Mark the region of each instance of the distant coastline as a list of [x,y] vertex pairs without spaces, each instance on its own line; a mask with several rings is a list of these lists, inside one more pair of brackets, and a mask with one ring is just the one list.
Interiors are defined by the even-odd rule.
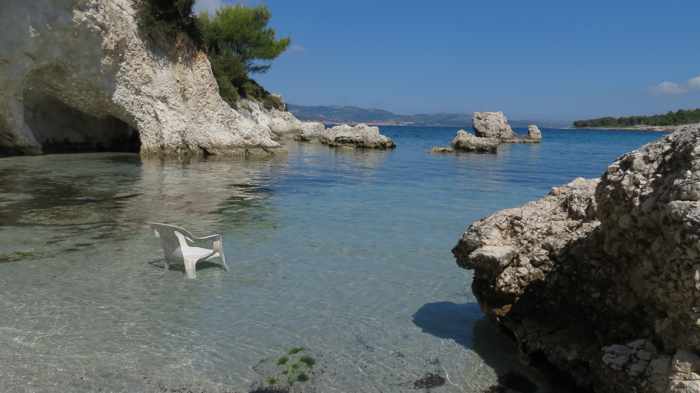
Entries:
[[689,124],[685,124],[669,126],[652,126],[646,125],[624,126],[610,126],[588,127],[568,127],[569,129],[586,130],[611,130],[634,131],[663,132],[670,133],[668,132],[673,132],[683,127],[692,126],[700,126],[700,123],[691,123]]
[[574,121],[573,126],[577,128],[610,129],[624,129],[637,130],[660,131],[673,131],[681,127],[689,125],[700,124],[700,109],[681,109],[674,112],[671,111],[664,114],[648,115],[640,115],[620,117],[613,117],[609,116],[592,119]]
[[[308,106],[288,104],[288,110],[302,121],[317,121],[328,125],[343,124],[357,124],[362,123],[374,126],[402,126],[470,128],[472,123],[472,113],[439,113],[406,115],[375,108],[363,108],[351,106]],[[565,128],[570,126],[572,122],[564,121],[552,121],[530,119],[510,120],[511,127],[525,128],[532,123],[544,128]]]
[[636,131],[659,132],[673,132],[677,126],[671,127],[647,126],[640,126],[618,127],[609,126],[593,127],[576,127],[572,126],[565,129],[579,130],[583,130],[606,131],[604,130],[613,131]]

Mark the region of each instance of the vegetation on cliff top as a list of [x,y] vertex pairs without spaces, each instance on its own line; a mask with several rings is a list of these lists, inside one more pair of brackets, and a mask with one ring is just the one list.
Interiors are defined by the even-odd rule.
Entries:
[[622,127],[645,126],[673,126],[696,123],[700,123],[700,109],[692,110],[679,110],[675,112],[669,112],[665,114],[648,116],[612,117],[606,117],[588,120],[580,120],[574,122],[574,126],[578,128],[595,127]]
[[230,105],[235,106],[240,98],[247,98],[259,101],[268,109],[274,108],[282,109],[283,104],[279,98],[271,94],[249,76],[253,74],[266,72],[270,69],[271,61],[281,55],[289,46],[291,41],[289,37],[277,39],[275,31],[268,26],[272,14],[265,5],[250,7],[235,5],[222,7],[213,15],[205,13],[195,16],[193,12],[194,0],[141,0],[138,9],[138,18],[141,31],[153,42],[172,42],[172,38],[184,35],[199,48],[206,51],[211,63],[213,72],[218,84],[221,96]]
[[273,97],[258,84],[249,77],[250,74],[267,72],[270,68],[270,62],[282,54],[288,47],[291,41],[289,37],[277,39],[275,31],[268,26],[272,14],[266,6],[247,7],[239,5],[221,7],[213,17],[206,13],[199,14],[198,24],[202,33],[204,45],[211,61],[213,69],[219,85],[222,97],[230,103],[235,103],[239,97],[252,98],[263,101],[266,105],[277,107],[279,103],[275,102]]
[[172,42],[174,37],[180,36],[183,34],[194,42],[200,48],[202,44],[201,33],[197,24],[197,20],[193,12],[193,7],[196,0],[143,0],[137,3],[137,17],[140,30],[153,42]]

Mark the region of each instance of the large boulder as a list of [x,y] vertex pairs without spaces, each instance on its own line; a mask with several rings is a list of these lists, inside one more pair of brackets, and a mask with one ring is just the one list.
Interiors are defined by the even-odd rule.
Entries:
[[381,149],[391,149],[395,148],[394,142],[389,138],[381,134],[378,127],[369,126],[365,124],[352,125],[343,124],[325,130],[319,137],[320,142],[327,145],[335,147],[341,147],[345,146],[350,147]]
[[312,141],[319,140],[324,133],[326,132],[326,128],[324,124],[320,122],[304,122],[302,125],[302,132],[294,138],[297,140],[304,142],[308,142]]
[[537,125],[530,125],[528,126],[528,130],[527,139],[528,139],[532,141],[541,141],[542,137],[542,133]]
[[689,127],[623,156],[610,166],[600,181],[577,180],[563,187],[556,188],[546,197],[516,209],[508,209],[476,222],[469,227],[453,251],[460,266],[474,270],[472,289],[486,313],[513,334],[523,352],[540,363],[544,362],[569,375],[582,388],[592,388],[597,392],[700,392],[700,322],[700,164],[700,127]]
[[292,137],[301,133],[305,123],[298,119],[290,112],[280,110],[273,108],[265,108],[263,104],[257,101],[246,99],[242,99],[237,104],[236,110],[244,116],[251,119],[256,123],[269,129],[275,138],[281,138]]
[[265,153],[278,146],[274,134],[298,128],[293,116],[277,113],[264,121],[259,120],[263,109],[255,108],[250,111],[233,109],[221,99],[207,56],[194,48],[184,37],[173,37],[173,42],[162,45],[145,40],[138,27],[134,0],[2,0],[0,8],[0,152],[8,154],[27,154],[76,149],[121,149],[139,151],[145,155],[236,155],[256,152]]
[[473,126],[476,136],[481,137],[500,139],[514,139],[518,137],[511,128],[505,115],[501,112],[474,112],[473,117]]
[[499,139],[478,137],[463,130],[459,130],[451,143],[451,145],[455,151],[487,153],[496,153],[500,143]]

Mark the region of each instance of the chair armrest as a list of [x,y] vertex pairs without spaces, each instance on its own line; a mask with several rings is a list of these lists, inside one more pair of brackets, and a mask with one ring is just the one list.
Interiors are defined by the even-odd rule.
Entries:
[[195,241],[206,241],[210,244],[213,251],[219,253],[219,255],[225,263],[225,257],[223,247],[223,236],[220,234],[215,234],[213,235],[207,236],[199,238],[195,238]]
[[220,234],[216,234],[212,235],[203,237],[193,237],[192,240],[197,241],[211,241],[222,238],[222,235]]

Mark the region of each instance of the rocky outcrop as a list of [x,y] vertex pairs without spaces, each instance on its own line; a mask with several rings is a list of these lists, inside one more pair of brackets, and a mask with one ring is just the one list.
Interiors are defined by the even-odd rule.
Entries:
[[527,139],[534,141],[541,141],[542,137],[542,134],[538,126],[534,125],[530,125],[529,124],[528,129]]
[[302,126],[302,130],[300,134],[297,135],[296,140],[304,142],[318,141],[323,133],[327,130],[324,124],[319,122],[304,122]]
[[554,188],[547,197],[515,209],[505,210],[471,224],[453,251],[460,266],[474,270],[472,289],[485,313],[512,333],[523,352],[536,362],[546,362],[570,376],[579,386],[601,392],[700,392],[700,241],[700,128],[691,126],[622,157],[610,166],[600,181],[579,179],[563,187]]
[[257,124],[267,128],[272,134],[272,138],[277,140],[290,138],[301,133],[304,128],[307,127],[307,123],[299,120],[290,112],[276,109],[267,109],[260,102],[244,99],[239,102],[236,109],[243,117],[251,119]]
[[339,125],[326,130],[319,139],[321,143],[331,146],[351,146],[363,148],[386,149],[392,149],[396,146],[390,138],[380,134],[378,127],[374,127],[364,124],[352,125]]
[[463,130],[459,130],[452,142],[451,145],[455,151],[486,153],[496,153],[500,142],[498,139],[490,138],[478,137]]
[[380,134],[378,127],[369,126],[365,124],[351,125],[338,125],[331,128],[326,128],[322,123],[314,122],[308,122],[303,125],[301,133],[294,138],[299,141],[306,142],[318,141],[323,144],[333,147],[350,147],[385,150],[395,148],[395,143],[390,138]]
[[233,155],[259,153],[267,154],[281,145],[274,140],[285,133],[300,132],[305,125],[288,112],[268,111],[254,103],[243,103],[240,109],[233,109],[222,100],[207,57],[190,46],[187,40],[174,37],[169,49],[165,50],[144,40],[138,29],[133,0],[4,0],[0,6],[0,25],[4,27],[0,39],[0,154],[38,154],[43,152],[81,150],[116,150],[139,151],[144,155]]
[[434,147],[430,152],[435,153],[474,152],[480,153],[497,153],[499,144],[510,143],[540,143],[542,136],[538,127],[533,125],[529,126],[527,138],[522,138],[514,133],[505,116],[502,112],[475,112],[473,116],[473,126],[476,134],[471,134],[464,130],[459,130],[452,142],[450,147]]
[[430,152],[433,154],[450,154],[455,153],[455,152],[454,148],[450,147],[436,146],[431,148]]
[[477,137],[481,137],[499,139],[514,139],[518,137],[511,128],[505,115],[501,112],[475,112],[473,115],[473,128]]

